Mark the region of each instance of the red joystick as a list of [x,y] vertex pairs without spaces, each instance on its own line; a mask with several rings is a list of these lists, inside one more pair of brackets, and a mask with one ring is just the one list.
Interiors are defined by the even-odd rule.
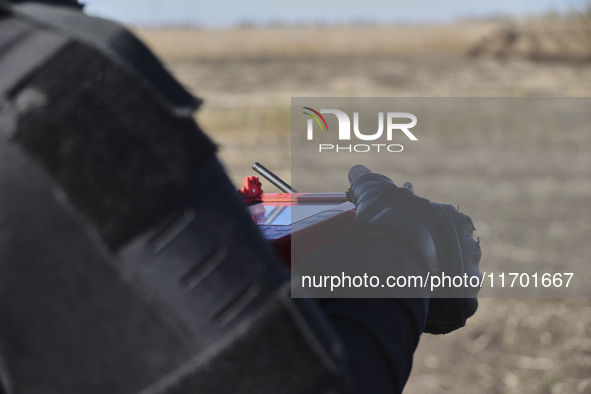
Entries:
[[251,176],[243,178],[243,188],[238,190],[238,194],[248,203],[254,201],[263,194],[262,185],[258,177],[254,176]]

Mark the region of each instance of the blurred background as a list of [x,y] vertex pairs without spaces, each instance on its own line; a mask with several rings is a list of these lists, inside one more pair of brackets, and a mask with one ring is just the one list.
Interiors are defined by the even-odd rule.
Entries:
[[[253,175],[249,165],[258,160],[290,183],[290,99],[294,97],[589,97],[591,92],[591,3],[583,0],[450,1],[368,0],[361,2],[331,0],[287,2],[225,0],[213,2],[181,0],[87,0],[87,13],[107,17],[129,25],[163,60],[181,82],[206,101],[196,118],[220,146],[220,155],[238,189],[244,176]],[[589,266],[591,223],[590,202],[591,130],[579,128],[574,136],[520,135],[520,130],[504,130],[485,136],[478,130],[465,130],[464,145],[404,168],[396,168],[391,175],[395,181],[412,181],[418,194],[439,202],[460,203],[462,210],[474,217],[483,243],[483,268],[489,259],[509,263],[532,263],[542,256],[559,264],[562,258],[575,259],[583,266]],[[465,328],[443,337],[423,336],[415,357],[414,369],[404,393],[591,393],[591,302],[587,299],[481,299],[481,308]],[[465,197],[473,179],[492,180],[502,187]],[[433,152],[440,152],[447,136],[435,134]],[[520,137],[526,150],[507,149]],[[517,196],[513,184],[527,185]],[[496,166],[482,166],[482,162],[496,162]],[[520,200],[518,208],[508,202]]]

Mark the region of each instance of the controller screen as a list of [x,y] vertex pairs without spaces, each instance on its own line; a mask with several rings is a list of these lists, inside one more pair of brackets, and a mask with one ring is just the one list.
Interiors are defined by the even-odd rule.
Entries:
[[319,202],[307,203],[307,202],[295,204],[272,202],[262,203],[249,206],[249,210],[252,217],[256,224],[263,225],[288,225],[292,224],[335,206],[341,204],[333,202]]

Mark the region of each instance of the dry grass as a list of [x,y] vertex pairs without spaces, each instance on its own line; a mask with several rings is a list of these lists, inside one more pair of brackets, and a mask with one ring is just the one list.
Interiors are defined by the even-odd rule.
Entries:
[[191,59],[196,60],[209,60],[254,58],[279,59],[319,57],[366,56],[405,56],[422,53],[462,53],[468,44],[490,31],[491,26],[487,24],[459,24],[446,26],[331,27],[327,28],[318,27],[298,28],[289,27],[261,28],[247,28],[227,30],[202,30],[186,28],[172,29],[145,29],[137,31],[138,35],[148,41],[155,52],[170,61]]
[[218,109],[204,110],[198,113],[197,117],[200,124],[206,125],[207,129],[217,131],[229,131],[239,133],[245,133],[258,136],[263,135],[267,136],[280,134],[285,135],[285,130],[289,130],[290,126],[290,108],[283,106],[267,106],[263,107],[256,107],[232,109]]

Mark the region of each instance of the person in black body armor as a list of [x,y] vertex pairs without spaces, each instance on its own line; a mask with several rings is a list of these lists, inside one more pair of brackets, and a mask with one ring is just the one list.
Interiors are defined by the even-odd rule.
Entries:
[[[289,297],[289,275],[260,235],[215,156],[215,146],[192,118],[201,102],[183,89],[144,45],[128,31],[111,22],[84,15],[76,1],[0,2],[0,300],[0,392],[7,394],[32,393],[120,394],[183,393],[401,393],[410,372],[412,357],[422,332],[445,333],[462,327],[478,306],[475,298],[447,299],[408,298],[296,300]],[[351,169],[349,198],[357,204],[357,221],[340,240],[311,255],[306,263],[321,261],[323,254],[358,253],[377,245],[385,250],[402,272],[426,272],[420,251],[422,241],[408,236],[398,227],[388,227],[388,213],[394,206],[415,216],[405,226],[422,225],[435,242],[438,262],[449,272],[478,272],[480,249],[473,239],[471,219],[448,206],[431,203],[413,194],[411,187],[398,188],[392,181],[361,166]]]

